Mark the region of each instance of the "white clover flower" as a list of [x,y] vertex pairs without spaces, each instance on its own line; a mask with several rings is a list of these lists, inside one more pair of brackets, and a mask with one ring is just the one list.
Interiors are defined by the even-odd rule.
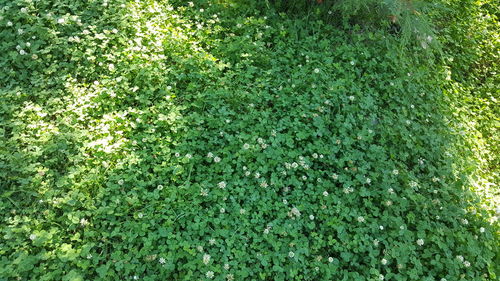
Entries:
[[394,194],[394,192],[393,188],[389,188],[388,191],[390,194]]
[[250,171],[246,171],[245,173],[245,177],[246,175],[247,177],[251,175],[251,172]]
[[360,216],[357,218],[357,221],[361,223],[364,222],[365,222],[365,221],[364,217]]
[[294,206],[291,210],[291,213],[296,216],[299,217],[300,217],[301,214],[299,210],[295,207]]
[[198,247],[197,245],[197,249],[199,252],[203,252],[203,246],[199,245]]
[[332,177],[334,180],[338,179],[338,175],[334,173],[333,175],[332,173]]
[[83,217],[80,221],[80,225],[84,227],[84,226],[88,225],[88,220],[87,220],[84,218]]
[[18,34],[20,35],[24,33],[24,30],[22,29],[18,29]]
[[245,143],[243,146],[244,149],[247,150],[251,147],[250,146],[248,143]]
[[157,188],[158,190],[162,190],[164,188],[163,185],[158,185]]
[[481,233],[484,233],[485,232],[485,228],[483,227],[481,227],[480,230]]
[[381,260],[381,264],[384,265],[386,265],[388,261],[384,258],[384,259]]
[[396,169],[395,168],[392,172],[394,175],[398,175],[399,173],[400,172]]
[[65,23],[65,19],[64,18],[60,18],[56,21],[60,24],[64,24]]
[[295,162],[294,161],[291,165],[291,167],[295,169],[296,168],[298,167],[298,164]]
[[87,257],[87,259],[92,259],[92,254],[88,254]]
[[353,65],[356,63],[353,61],[351,61],[350,64]]
[[214,162],[217,163],[221,161],[221,158],[216,156],[215,158],[214,156]]
[[311,214],[309,217],[310,220],[314,220],[315,219],[314,215]]
[[10,21],[8,21],[7,24],[7,26],[13,26],[13,23]]
[[354,101],[355,97],[351,95],[352,96],[347,97],[350,99],[348,100]]
[[317,159],[318,158],[318,154],[316,153],[314,153],[312,154],[313,158]]
[[200,192],[201,195],[204,196],[208,196],[208,191],[209,190],[205,189],[202,188]]
[[166,260],[162,257],[163,258],[159,258],[159,263],[161,264],[165,264],[166,262]]
[[292,258],[295,256],[294,252],[290,251],[288,255],[291,259]]
[[[175,153],[175,157],[180,157],[180,153],[176,152],[178,153]],[[144,142],[144,139],[143,140]]]
[[118,182],[119,185],[123,185],[124,184],[124,180],[120,179]]
[[212,152],[208,152],[207,157],[209,158],[213,158],[214,156]]
[[232,274],[227,274],[226,277],[227,281],[233,281],[234,279],[234,275]]
[[25,51],[21,49],[20,52],[19,50],[20,55],[24,55],[27,53]]
[[283,204],[287,205],[288,203],[289,202],[285,199],[283,199]]
[[447,279],[443,278],[441,278],[440,281],[447,281]]
[[433,177],[432,180],[433,182],[437,182],[441,180],[437,177]]
[[424,245],[424,240],[423,239],[419,239],[416,241],[417,245],[422,246]]
[[334,258],[333,257],[329,257],[328,260],[331,264],[334,260]]
[[212,271],[207,271],[206,276],[207,278],[212,279],[214,276],[214,272]]
[[143,213],[138,213],[138,217],[141,218],[143,218],[144,214],[143,216]]
[[246,213],[246,210],[244,209],[240,209],[240,214],[242,214],[242,215]]
[[19,10],[23,13],[27,13],[27,8],[24,7]]
[[456,258],[461,262],[465,261],[464,260],[464,257],[460,255],[456,256]]
[[140,278],[138,276],[134,275],[133,278],[133,280],[138,280]]
[[212,238],[212,239],[209,240],[209,244],[212,245],[214,245],[216,242],[216,240]]
[[109,72],[110,71],[114,71],[115,69],[115,68],[114,64],[109,64],[108,67]]
[[220,208],[220,213],[225,213],[225,209],[224,208]]
[[206,265],[210,262],[211,256],[207,254],[204,254],[203,257],[203,263]]
[[228,263],[225,263],[224,265],[224,269],[227,270],[229,270],[230,266]]
[[373,244],[376,246],[380,245],[379,244],[379,240],[378,239],[374,239],[376,240],[373,240]]
[[302,176],[302,180],[307,180],[307,178],[304,174],[304,176]]
[[470,262],[466,261],[463,262],[463,263],[465,267],[470,267],[471,266]]
[[327,191],[324,191],[323,194],[323,196],[327,197],[329,194]]
[[222,189],[224,189],[226,186],[226,182],[222,181],[218,183],[218,187]]
[[467,225],[468,224],[468,220],[467,219],[463,219],[461,220],[462,224]]
[[188,159],[191,159],[192,157],[192,155],[188,153],[189,154],[187,154],[184,156]]
[[393,202],[391,200],[387,200],[385,203],[385,205],[389,207],[390,206],[392,206]]
[[28,41],[26,44],[27,47],[30,47],[31,45],[30,41],[29,43]]
[[379,276],[379,280],[384,280],[385,279],[384,275],[380,274]]
[[260,178],[260,173],[258,172],[257,171],[254,175],[256,179]]
[[192,2],[188,2],[188,5],[191,7],[195,6],[194,5],[194,3]]
[[320,71],[317,67],[315,70],[314,68],[314,73],[319,73]]
[[381,224],[379,227],[380,230],[384,230],[384,228]]
[[34,240],[38,237],[34,234],[31,234],[29,237],[30,240]]
[[260,186],[264,188],[267,188],[268,186],[267,182],[265,180],[261,182]]
[[401,230],[404,230],[405,228],[402,224],[400,227]]

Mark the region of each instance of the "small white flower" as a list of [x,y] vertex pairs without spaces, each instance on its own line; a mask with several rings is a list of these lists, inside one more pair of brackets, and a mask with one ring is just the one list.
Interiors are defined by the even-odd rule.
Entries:
[[138,276],[134,275],[133,278],[133,280],[138,280],[140,278]]
[[219,188],[224,189],[226,186],[226,182],[222,181],[223,182],[219,182],[218,185]]
[[356,63],[353,61],[351,61],[350,64],[353,65]]
[[220,208],[220,213],[225,213],[225,209],[224,208]]
[[234,275],[232,274],[227,274],[226,277],[227,281],[233,281],[234,279]]
[[311,214],[309,217],[310,220],[314,220],[315,219],[314,215]]
[[484,233],[485,232],[485,228],[483,227],[481,227],[480,230],[481,233]]
[[394,175],[398,175],[399,173],[400,172],[396,169],[395,168],[392,172]]
[[264,230],[264,234],[269,234],[269,228],[265,228]]
[[246,213],[246,210],[244,209],[240,209],[240,214],[242,214],[242,215]]
[[467,219],[463,219],[461,220],[462,224],[467,225],[468,224],[468,220]]
[[209,271],[206,273],[206,277],[210,279],[212,279],[214,276],[214,272],[213,271]]
[[141,218],[143,218],[144,214],[143,216],[143,213],[138,213],[138,217]]
[[245,177],[246,175],[247,177],[251,175],[251,172],[250,171],[246,171],[245,173]]
[[471,262],[465,261],[463,263],[465,267],[470,267],[471,264],[469,263]]
[[65,23],[65,19],[64,18],[60,18],[56,21],[60,24],[61,24]]
[[316,153],[314,153],[312,154],[313,158],[317,159],[318,158],[318,154]]
[[205,189],[202,188],[200,192],[201,195],[204,196],[208,196],[208,191],[209,190]]
[[216,240],[212,238],[212,239],[209,240],[209,244],[212,245],[214,245],[216,242]]
[[188,2],[188,5],[191,7],[195,6],[194,5],[194,3],[192,2]]
[[258,172],[257,171],[254,175],[256,179],[260,178],[260,173]]
[[352,96],[347,97],[350,99],[348,100],[354,101],[355,97],[351,95]]
[[209,152],[207,155],[208,158],[213,158],[214,156],[212,152]]
[[80,221],[81,226],[83,226],[83,227],[87,225],[88,225],[88,220],[87,220],[84,218],[83,217]]
[[331,264],[334,260],[334,258],[333,257],[329,257],[328,260]]
[[294,206],[291,210],[291,213],[296,216],[299,217],[301,214],[299,210],[295,207]]
[[379,276],[379,280],[384,280],[385,279],[384,275],[380,274]]
[[7,24],[7,26],[13,26],[13,23],[10,21],[8,21]]
[[386,265],[388,261],[384,258],[384,259],[381,260],[381,264],[384,265]]
[[357,221],[361,223],[364,222],[365,222],[365,221],[364,217],[360,216],[357,218]]
[[338,175],[334,173],[333,175],[332,173],[332,177],[334,180],[338,179]]
[[418,239],[416,243],[418,244],[416,245],[423,246],[424,244],[424,240],[422,239]]
[[374,245],[377,246],[379,245],[379,240],[377,239],[376,238],[373,242]]
[[366,183],[369,184],[371,183],[371,179],[370,178],[366,178]]
[[20,55],[24,55],[27,53],[25,51],[21,49],[20,52],[19,50]]
[[245,143],[243,146],[244,149],[247,150],[251,147],[250,146],[248,143]]
[[92,254],[88,254],[87,257],[87,259],[91,259],[92,258]]
[[187,154],[184,156],[188,159],[191,159],[192,157],[192,155],[191,154]]
[[406,228],[402,225],[401,227],[400,225],[400,229],[403,230]]
[[178,153],[175,153],[175,157],[180,157],[180,153],[176,152]]
[[314,73],[319,73],[320,71],[317,67],[315,70],[314,68]]
[[38,237],[34,234],[31,234],[29,237],[30,240],[34,240]]
[[384,230],[384,228],[381,224],[379,227],[380,230]]
[[30,41],[29,43],[28,41],[26,44],[27,47],[30,47],[31,45]]
[[464,260],[464,257],[460,255],[456,256],[456,258],[461,262],[465,261]]
[[163,185],[158,185],[157,188],[158,190],[162,190],[164,188]]
[[224,268],[225,270],[229,270],[230,266],[230,265],[226,263],[225,265],[224,263]]
[[290,251],[288,255],[289,255],[290,258],[293,258],[295,256],[294,252]]
[[20,9],[22,13],[27,13],[27,8],[24,7]]
[[267,182],[265,180],[261,182],[260,186],[264,188],[267,188],[268,186]]
[[302,180],[307,180],[307,178],[304,174],[304,176],[302,176]]
[[215,158],[214,156],[214,162],[217,163],[221,161],[221,158],[216,156]]
[[327,197],[329,194],[327,191],[324,191],[323,194],[323,196]]
[[161,264],[165,264],[166,262],[166,261],[163,257],[159,259],[159,263]]
[[124,179],[123,181],[122,179],[118,181],[118,183],[119,185],[123,185],[124,183]]
[[394,194],[394,192],[393,188],[389,188],[388,191],[390,194]]
[[433,182],[437,182],[441,180],[437,177],[433,177],[432,180]]
[[203,263],[206,265],[210,262],[211,256],[207,254],[204,254],[203,257]]

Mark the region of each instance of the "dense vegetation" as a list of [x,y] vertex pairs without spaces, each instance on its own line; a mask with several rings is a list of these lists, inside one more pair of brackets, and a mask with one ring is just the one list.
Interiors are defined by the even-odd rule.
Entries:
[[498,133],[498,6],[492,1],[449,0],[429,1],[379,1],[277,1],[57,0],[0,0],[0,264],[0,280],[479,280],[497,280],[499,254]]

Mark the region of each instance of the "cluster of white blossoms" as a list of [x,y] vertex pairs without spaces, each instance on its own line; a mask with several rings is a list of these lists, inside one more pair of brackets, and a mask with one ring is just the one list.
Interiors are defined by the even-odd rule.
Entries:
[[29,239],[33,241],[34,240],[38,237],[34,234],[31,234],[29,237]]
[[207,278],[212,279],[214,276],[214,272],[212,271],[207,271],[206,276]]
[[290,251],[288,255],[291,259],[292,258],[295,256],[295,253],[291,251]]
[[160,258],[159,259],[159,263],[161,264],[165,264],[166,262],[166,260],[162,257]]
[[347,187],[343,189],[343,191],[346,195],[347,194],[354,192],[354,189],[351,187]]
[[422,246],[424,245],[424,240],[423,239],[419,239],[416,241],[417,245]]
[[243,146],[243,149],[248,150],[250,147],[251,146],[247,143],[246,142]]
[[384,257],[381,261],[382,266],[383,265],[386,265],[388,262]]
[[291,218],[296,217],[300,217],[301,215],[300,211],[295,207],[294,207],[288,212],[288,216],[293,217]]
[[226,182],[222,181],[218,183],[218,187],[221,189],[225,189],[227,185],[226,186]]
[[398,175],[399,173],[400,172],[396,169],[395,168],[392,172],[394,175]]
[[208,196],[208,190],[206,189],[201,188],[200,194],[203,196]]
[[210,262],[211,258],[211,256],[207,254],[204,254],[203,257],[203,263],[206,265]]
[[83,217],[80,221],[80,224],[82,227],[86,227],[84,226],[88,225],[88,220],[84,218]]
[[364,222],[365,222],[365,221],[364,217],[360,216],[357,218],[357,221],[361,223]]

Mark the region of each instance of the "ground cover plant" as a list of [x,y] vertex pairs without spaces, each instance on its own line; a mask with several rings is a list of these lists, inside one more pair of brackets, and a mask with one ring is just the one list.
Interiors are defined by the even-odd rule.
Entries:
[[[490,2],[440,1],[442,12],[428,15],[435,28],[434,38],[408,36],[404,45],[391,25],[360,25],[362,17],[341,22],[332,21],[326,1],[316,1],[304,15],[279,5],[237,1],[94,0],[0,1],[0,253],[0,280],[441,280],[496,280],[498,273],[498,182],[496,89],[497,85],[498,12]],[[464,31],[472,28],[478,31],[473,38]],[[439,15],[446,15],[450,22],[441,21]]]

